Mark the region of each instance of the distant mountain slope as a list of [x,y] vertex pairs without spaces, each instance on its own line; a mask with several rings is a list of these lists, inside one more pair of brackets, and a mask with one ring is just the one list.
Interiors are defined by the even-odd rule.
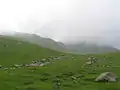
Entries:
[[85,43],[83,42],[71,44],[64,44],[60,42],[57,42],[53,40],[48,38],[44,38],[39,36],[35,34],[19,33],[15,33],[10,36],[12,36],[16,39],[21,39],[19,40],[27,41],[31,43],[36,44],[42,47],[47,48],[58,51],[62,52],[73,53],[79,54],[90,53],[102,53],[113,52],[118,51],[117,49],[111,46],[103,46],[105,45],[101,46],[93,43]]
[[14,65],[16,63],[22,63],[31,62],[33,60],[39,60],[39,59],[47,57],[53,55],[59,55],[60,53],[49,49],[43,48],[37,45],[26,42],[19,40],[15,40],[4,36],[0,36],[0,64],[4,64],[8,65],[13,63],[14,61]]
[[73,52],[78,53],[101,53],[114,52],[119,51],[117,49],[111,46],[99,45],[92,43],[79,43],[75,44],[69,44],[67,45],[67,49],[68,49]]
[[24,41],[28,41],[28,42],[36,44],[42,47],[47,48],[58,51],[65,52],[66,52],[67,49],[66,48],[64,44],[57,42],[49,38],[44,38],[39,36],[35,34],[19,33],[15,33],[11,36],[13,36],[17,39],[20,39]]

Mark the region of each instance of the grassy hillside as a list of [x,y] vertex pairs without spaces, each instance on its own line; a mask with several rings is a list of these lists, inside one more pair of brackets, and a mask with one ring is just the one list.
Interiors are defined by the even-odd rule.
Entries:
[[58,51],[63,52],[78,54],[91,53],[103,53],[107,52],[106,53],[110,52],[114,52],[118,51],[117,49],[111,46],[103,46],[105,45],[101,46],[96,44],[90,43],[83,43],[85,42],[81,43],[83,42],[72,44],[66,44],[66,45],[60,42],[57,42],[53,40],[48,38],[44,38],[34,34],[20,33],[16,33],[13,35],[11,36],[15,36],[12,38],[18,39],[22,39],[20,40],[26,41],[31,43],[36,44],[42,47],[47,48]]
[[24,62],[24,63],[34,60],[39,59],[53,55],[58,55],[59,53],[48,49],[42,48],[40,46],[33,44],[27,43],[29,42],[25,42],[18,40],[10,39],[6,37],[2,36],[0,36],[0,64],[10,64],[14,62],[15,63],[20,63]]
[[[116,82],[112,83],[102,82],[98,83],[93,81],[98,75],[102,73],[107,71],[114,72],[119,77],[120,75],[120,66],[120,60],[119,62],[120,56],[120,52],[114,53],[96,55],[92,55],[99,59],[97,63],[87,68],[87,66],[83,67],[82,67],[85,63],[87,60],[88,56],[92,56],[90,55],[70,55],[60,56],[60,53],[52,51],[52,50],[41,48],[39,46],[25,42],[19,41],[14,40],[3,37],[0,37],[0,64],[5,66],[9,68],[7,69],[0,69],[0,90],[120,90],[120,79]],[[32,67],[24,67],[12,69],[8,67],[11,65],[16,64],[22,64],[31,62],[33,60],[46,58],[50,56],[55,56],[60,57],[59,61],[58,59],[54,60],[54,63],[52,63],[46,66],[36,67],[38,68]],[[109,67],[102,67],[102,65],[109,65]],[[56,87],[56,86],[56,82],[58,82],[60,86]],[[112,62],[112,63],[109,62],[113,61]]]
[[[71,58],[74,57],[70,55],[70,56],[59,61],[55,61],[55,63],[47,66],[48,67],[41,67],[36,69],[24,68],[12,70],[4,71],[1,70],[0,73],[0,80],[1,82],[0,89],[5,90],[62,90],[101,90],[119,90],[120,80],[116,81],[118,82],[110,83],[101,83],[93,82],[94,78],[98,76],[99,74],[107,71],[111,71],[115,73],[119,76],[120,76],[120,68],[116,68],[98,67],[94,66],[92,67],[96,69],[96,71],[92,71],[94,70],[90,68],[81,68],[81,67],[85,62],[87,60],[87,56],[75,56],[76,60],[72,60]],[[113,65],[118,65],[115,61],[120,62],[118,61],[120,53],[118,54],[114,54],[104,55],[97,56],[101,61],[98,63],[102,64],[107,65],[109,60],[110,59],[107,59],[107,61],[102,60],[105,55],[107,58],[115,59],[113,61]],[[55,85],[54,81],[58,79],[59,78],[61,84],[60,87],[55,87]],[[73,81],[71,76],[69,75],[81,77],[79,78],[77,78],[76,81]],[[110,55],[110,57],[108,56]],[[45,82],[44,80],[45,78]]]
[[53,40],[48,38],[44,38],[39,36],[35,34],[19,33],[15,33],[13,36],[17,39],[22,39],[20,40],[26,41],[31,43],[36,44],[42,47],[47,48],[54,50],[63,52],[67,52],[67,50],[64,44],[58,43],[57,42]]

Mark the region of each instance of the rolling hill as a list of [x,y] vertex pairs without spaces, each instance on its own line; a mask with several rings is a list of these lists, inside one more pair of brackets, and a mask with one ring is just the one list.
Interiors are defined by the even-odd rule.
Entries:
[[57,42],[49,38],[44,38],[39,36],[35,34],[21,33],[17,33],[13,34],[10,36],[15,37],[15,39],[19,39],[25,41],[35,44],[36,44],[42,47],[47,48],[58,51],[63,52],[67,52],[67,50],[64,44],[59,42]]
[[70,44],[68,44],[64,43],[66,44],[59,42],[57,42],[53,40],[48,38],[44,38],[39,36],[35,34],[20,33],[16,33],[10,36],[16,37],[15,38],[15,39],[17,38],[23,40],[23,41],[27,41],[31,43],[36,44],[42,47],[51,49],[53,50],[62,52],[67,53],[81,54],[92,53],[102,53],[115,52],[119,50],[111,46],[102,45],[98,45],[95,43],[89,43],[81,42]]
[[29,62],[33,60],[39,59],[38,60],[45,57],[52,55],[58,55],[59,53],[52,50],[41,47],[40,46],[35,44],[31,44],[31,43],[19,40],[16,40],[9,37],[4,36],[0,36],[0,64],[10,64],[14,62],[14,63],[18,63],[18,62],[20,63],[25,62],[23,63]]
[[[93,54],[91,55],[98,58],[98,63],[97,63],[87,67],[81,67],[85,64],[88,59],[89,54],[85,55],[77,55],[67,54],[67,55],[63,53],[66,57],[62,58],[59,60],[54,60],[54,63],[49,64],[51,65],[36,67],[38,68],[30,67],[13,68],[8,66],[10,66],[14,64],[22,64],[31,62],[33,60],[41,59],[46,58],[52,55],[53,56],[57,56],[59,57],[61,53],[53,51],[49,49],[43,48],[37,45],[26,42],[19,40],[17,40],[3,36],[0,36],[0,64],[9,68],[8,69],[0,68],[0,90],[62,90],[111,90],[119,90],[120,88],[120,79],[118,78],[117,82],[94,82],[94,79],[102,73],[105,72],[109,71],[110,72],[114,72],[119,78],[120,74],[120,60],[119,62],[120,56],[120,52],[103,54]],[[57,81],[59,84],[58,86],[56,83]]]

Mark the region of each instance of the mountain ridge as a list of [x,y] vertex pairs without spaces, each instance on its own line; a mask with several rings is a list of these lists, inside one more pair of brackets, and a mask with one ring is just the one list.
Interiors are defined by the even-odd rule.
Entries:
[[19,39],[20,39],[24,41],[27,41],[31,43],[36,44],[42,47],[51,49],[57,51],[69,53],[78,53],[76,54],[80,53],[78,54],[94,53],[102,53],[115,52],[119,50],[111,46],[105,45],[99,45],[95,43],[81,42],[74,43],[72,44],[65,44],[61,42],[57,42],[49,38],[44,38],[38,35],[34,34],[24,33],[17,32],[11,35],[6,35],[9,36],[13,37]]

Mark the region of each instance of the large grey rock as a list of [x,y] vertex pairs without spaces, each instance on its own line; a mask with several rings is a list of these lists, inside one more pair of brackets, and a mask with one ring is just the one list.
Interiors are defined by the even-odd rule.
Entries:
[[117,78],[117,77],[114,73],[110,72],[105,72],[101,74],[94,80],[97,81],[104,81],[115,82]]

